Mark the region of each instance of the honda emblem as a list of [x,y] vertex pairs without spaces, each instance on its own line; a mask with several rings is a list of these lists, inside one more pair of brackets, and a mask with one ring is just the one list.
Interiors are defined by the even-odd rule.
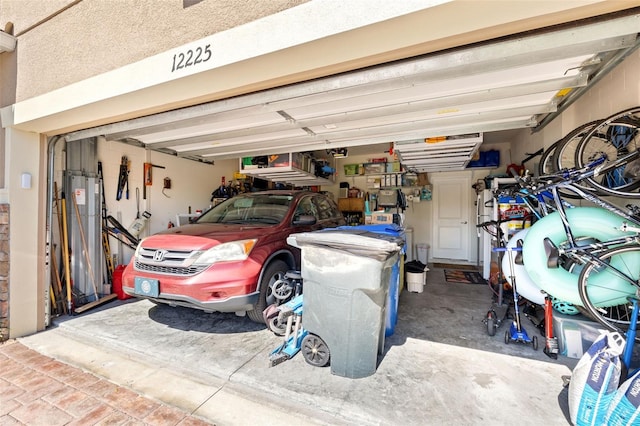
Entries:
[[154,261],[159,262],[163,261],[164,258],[167,252],[166,250],[157,250],[154,252],[153,259]]

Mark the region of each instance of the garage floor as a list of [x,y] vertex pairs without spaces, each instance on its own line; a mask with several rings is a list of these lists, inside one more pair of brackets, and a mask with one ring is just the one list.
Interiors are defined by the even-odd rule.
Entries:
[[[396,333],[385,340],[385,350],[374,375],[360,379],[349,379],[332,375],[329,369],[309,366],[300,355],[275,367],[269,367],[268,356],[282,341],[263,327],[232,314],[206,313],[184,308],[173,308],[136,300],[117,301],[79,316],[55,319],[55,326],[38,334],[19,339],[21,343],[41,353],[87,370],[125,387],[219,425],[260,424],[347,424],[370,425],[407,424],[462,424],[505,423],[517,420],[519,424],[568,424],[567,395],[561,376],[569,375],[578,360],[562,357],[554,360],[543,354],[544,338],[539,334],[540,348],[536,351],[529,345],[504,343],[505,322],[491,338],[482,321],[491,302],[490,287],[480,284],[446,283],[442,269],[432,267],[423,293],[401,292]],[[533,323],[526,319],[522,322],[530,335],[537,333]]]

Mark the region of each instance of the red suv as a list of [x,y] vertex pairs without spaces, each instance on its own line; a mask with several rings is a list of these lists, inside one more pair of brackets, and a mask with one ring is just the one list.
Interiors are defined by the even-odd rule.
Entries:
[[264,322],[262,311],[275,301],[271,286],[289,270],[300,268],[300,250],[287,244],[286,240],[289,234],[345,225],[345,221],[335,202],[323,194],[306,191],[282,191],[278,190],[240,194],[217,205],[204,213],[193,223],[163,231],[141,241],[123,275],[123,291],[129,295],[175,306],[183,306],[209,311],[247,313],[250,319],[257,322]]

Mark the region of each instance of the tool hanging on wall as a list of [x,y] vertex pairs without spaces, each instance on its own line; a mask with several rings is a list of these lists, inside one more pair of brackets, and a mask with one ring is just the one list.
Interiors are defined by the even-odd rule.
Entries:
[[165,177],[163,182],[163,186],[162,193],[165,197],[170,198],[165,192],[166,189],[171,189],[171,180],[169,177]]
[[122,197],[123,193],[126,187],[126,199],[129,199],[128,181],[129,167],[129,162],[127,156],[122,156],[121,159],[120,169],[119,173],[117,190],[116,199],[118,202]]
[[137,211],[136,218],[129,228],[128,230],[131,234],[137,238],[146,225],[146,223],[151,216],[151,213],[147,211],[144,211],[141,216],[140,211],[140,192],[138,187],[136,187],[136,199]]
[[156,168],[165,169],[166,167],[146,162],[145,164],[144,162],[143,178],[144,182],[143,183],[143,199],[145,199],[145,201],[147,197],[146,188],[148,186],[152,186],[152,168]]
[[103,250],[106,266],[107,282],[111,285],[114,270],[115,270],[111,254],[109,238],[107,230],[108,225],[107,220],[107,215],[106,199],[103,174],[102,163],[98,161],[98,177],[100,181],[102,194],[101,209],[101,217],[102,221],[101,234]]

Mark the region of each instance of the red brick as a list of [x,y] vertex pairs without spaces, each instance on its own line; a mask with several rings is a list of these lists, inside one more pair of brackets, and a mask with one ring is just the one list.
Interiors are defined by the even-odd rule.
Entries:
[[19,386],[24,383],[30,380],[34,377],[34,372],[33,370],[23,366],[20,366],[10,371],[3,372],[2,376],[6,380]]
[[34,351],[19,343],[14,343],[16,344],[3,345],[3,352],[6,356],[22,363],[28,362],[31,358],[43,356],[35,351]]
[[169,426],[173,426],[179,423],[187,414],[175,408],[162,405],[156,409],[143,419],[146,423],[151,424],[155,426],[161,426],[165,425]]
[[138,398],[124,400],[118,404],[118,408],[132,417],[138,419],[143,419],[160,406],[160,404],[143,397],[136,397]]
[[67,408],[67,412],[71,414],[76,417],[81,417],[91,412],[104,404],[95,398],[91,397],[87,397],[71,405]]
[[67,426],[81,426],[94,425],[114,412],[112,408],[104,404],[100,404],[99,406],[82,416],[76,419]]
[[51,362],[51,358],[40,354],[36,352],[35,354],[31,356],[26,360],[19,360],[29,367],[37,370],[38,369],[42,366],[50,362]]
[[115,405],[119,405],[128,401],[134,400],[140,396],[136,393],[128,389],[116,386],[114,386],[111,391],[103,395],[103,396],[106,401]]
[[26,392],[15,399],[24,404],[28,404],[29,402],[42,397],[43,396],[59,390],[63,388],[63,384],[45,376],[44,380],[35,379],[26,383],[27,387],[23,386]]
[[5,358],[0,360],[0,369],[3,373],[3,378],[6,373],[7,373],[15,371],[23,371],[23,365],[13,360],[8,358]]
[[76,389],[68,387],[62,386],[61,388],[54,391],[41,397],[43,400],[56,406],[58,402],[76,391]]
[[61,370],[67,368],[67,365],[56,360],[50,359],[49,362],[39,366],[38,370],[51,376],[55,375],[53,373]]
[[19,396],[25,392],[24,390],[13,384],[5,380],[0,379],[0,401],[7,401],[15,398]]
[[[0,425],[4,425],[1,420],[3,416],[9,413],[14,410],[15,410],[22,406],[22,404],[15,400],[11,399],[8,399],[1,402],[0,407]],[[2,399],[1,397],[0,400]]]
[[66,382],[67,379],[73,376],[78,373],[78,369],[77,369],[66,364],[62,363],[62,365],[58,368],[51,370],[47,373],[51,377],[61,381],[62,382]]
[[96,383],[101,379],[91,374],[86,373],[82,371],[78,371],[77,373],[65,379],[65,383],[69,386],[76,387],[74,388],[80,389],[84,388]]
[[3,416],[0,416],[0,425],[7,426],[11,426],[16,425],[23,426],[23,425],[12,417],[7,415]]
[[35,400],[29,404],[12,411],[11,416],[23,423],[30,426],[62,426],[74,419],[71,416],[63,411],[42,400]]
[[110,426],[125,425],[131,420],[129,416],[121,412],[113,411],[110,415],[102,419],[94,425],[97,426]]
[[202,420],[192,416],[188,416],[180,422],[177,426],[210,426],[213,424],[212,423]]
[[55,403],[56,406],[68,412],[69,407],[79,403],[88,398],[89,398],[85,393],[75,390],[67,393],[62,397],[58,399]]
[[82,389],[90,395],[100,398],[102,398],[111,393],[118,387],[114,384],[104,380],[101,380]]

